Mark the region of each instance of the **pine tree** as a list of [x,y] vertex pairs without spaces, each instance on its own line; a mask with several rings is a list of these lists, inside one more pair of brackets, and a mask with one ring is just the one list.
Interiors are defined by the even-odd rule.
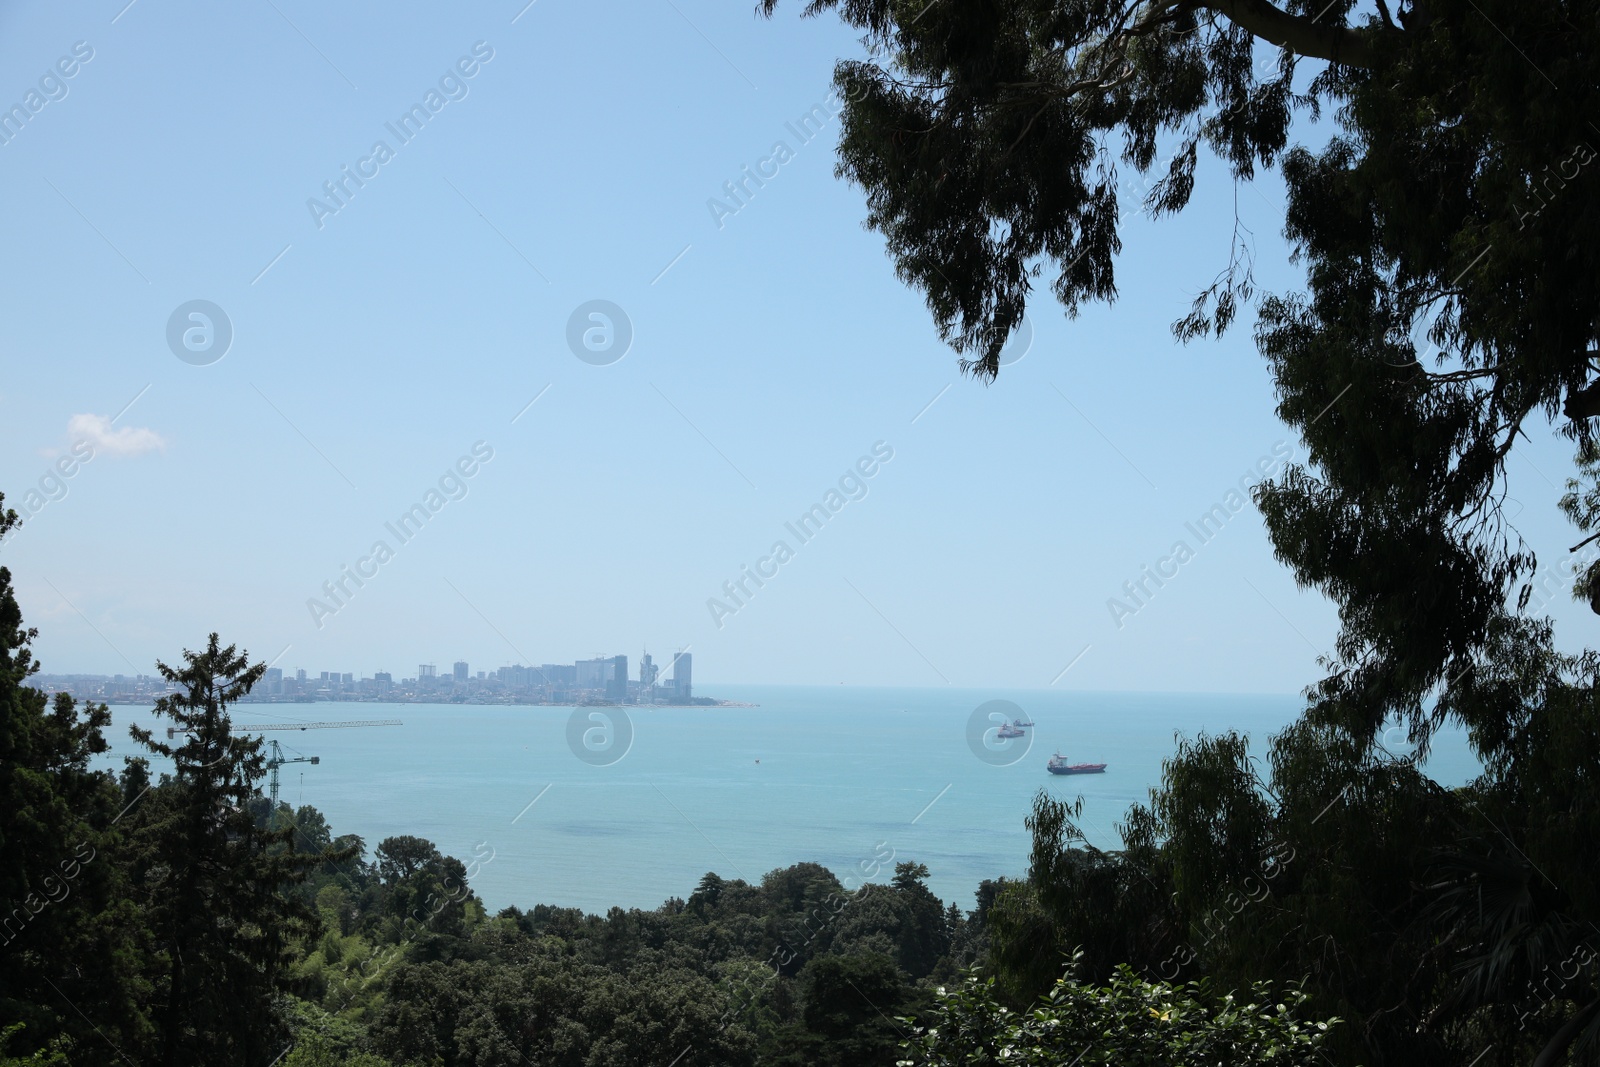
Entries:
[[313,912],[286,891],[323,858],[293,850],[294,828],[268,829],[259,823],[251,806],[265,771],[261,739],[233,734],[227,709],[262,677],[265,667],[231,645],[223,648],[214,632],[202,652],[185,651],[181,670],[158,662],[160,675],[179,689],[156,703],[155,714],[172,720],[168,743],[137,727],[133,737],[174,764],[174,775],[157,790],[141,821],[137,862],[157,955],[156,1018],[160,1034],[157,1062],[165,1067],[199,1067],[219,1064],[264,1067],[280,1055],[288,1043],[276,996],[288,987],[287,966],[292,945],[315,932]]

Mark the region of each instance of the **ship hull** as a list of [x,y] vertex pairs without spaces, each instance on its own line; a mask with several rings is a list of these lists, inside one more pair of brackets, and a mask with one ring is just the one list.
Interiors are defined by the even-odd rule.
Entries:
[[1094,765],[1092,766],[1079,766],[1058,768],[1054,767],[1048,767],[1049,773],[1060,775],[1071,775],[1104,773],[1107,765]]

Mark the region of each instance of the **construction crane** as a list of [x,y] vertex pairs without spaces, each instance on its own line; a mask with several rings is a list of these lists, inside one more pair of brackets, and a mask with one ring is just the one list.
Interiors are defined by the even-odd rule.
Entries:
[[[345,729],[351,726],[402,726],[406,724],[396,718],[350,718],[339,723],[269,723],[263,726],[245,726],[239,733],[251,734],[269,729]],[[277,818],[278,804],[278,769],[286,763],[319,763],[323,759],[314,755],[304,755],[285,761],[282,747],[278,747],[278,742],[270,740],[266,742],[272,747],[272,755],[267,762],[267,769],[273,772],[269,782],[272,790],[272,814]]]
[[319,764],[320,756],[309,756],[285,757],[279,742],[271,738],[267,741],[271,754],[264,764],[270,771],[270,783],[271,811],[275,813],[278,809],[279,785],[279,768],[286,763],[302,763]]
[[[388,719],[384,720],[357,720],[253,725],[240,727],[238,733],[250,733],[271,731],[390,726],[403,726],[402,720]],[[270,770],[270,783],[271,811],[277,811],[280,784],[279,777],[279,768],[286,763],[309,763],[314,765],[320,763],[320,757],[314,756],[285,757],[277,740],[269,739],[267,743],[272,753],[263,765]],[[167,727],[167,736],[171,740],[177,733],[176,727]]]

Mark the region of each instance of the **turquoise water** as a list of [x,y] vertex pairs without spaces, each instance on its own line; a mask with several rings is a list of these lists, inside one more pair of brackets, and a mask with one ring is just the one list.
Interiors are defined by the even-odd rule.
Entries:
[[[671,896],[686,897],[706,871],[758,881],[770,869],[814,860],[843,875],[862,865],[886,879],[894,861],[912,859],[927,864],[936,894],[969,909],[978,882],[1026,873],[1029,838],[1023,824],[1032,797],[1040,788],[1067,799],[1083,795],[1085,829],[1094,844],[1115,847],[1114,823],[1157,782],[1175,736],[1234,729],[1250,734],[1253,752],[1264,753],[1266,737],[1297,716],[1301,700],[1295,696],[963,691],[950,689],[706,686],[706,693],[759,705],[759,708],[571,708],[325,703],[312,705],[242,705],[233,710],[241,729],[250,723],[399,718],[401,727],[271,733],[289,753],[321,757],[321,764],[284,766],[280,799],[315,805],[337,833],[361,834],[370,848],[390,834],[417,834],[465,861],[489,858],[471,883],[491,909],[539,902],[602,911],[614,905],[652,908]],[[1008,765],[986,762],[969,746],[968,729],[975,707],[997,697],[1013,701],[1038,725],[1028,731],[1026,754]],[[1477,769],[1459,733],[1440,737],[1424,770],[1444,784],[1460,784]],[[151,724],[151,709],[114,707],[113,758],[136,750],[126,732],[130,723]],[[1073,761],[1107,762],[1106,774],[1070,777],[1048,775],[1044,763],[1058,748]],[[627,726],[588,718],[625,711],[633,732],[631,746],[619,758]],[[1022,747],[998,750],[989,738],[989,760],[1013,760]],[[569,719],[587,763],[569,746]]]

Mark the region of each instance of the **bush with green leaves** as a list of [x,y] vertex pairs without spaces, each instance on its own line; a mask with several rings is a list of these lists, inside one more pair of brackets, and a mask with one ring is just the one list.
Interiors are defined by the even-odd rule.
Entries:
[[358,1051],[341,1051],[333,1041],[321,1036],[308,1035],[301,1038],[283,1060],[281,1067],[391,1067],[390,1062],[370,1053]]
[[1232,993],[1217,996],[1205,980],[1181,985],[1143,981],[1126,965],[1119,967],[1106,986],[1076,980],[1077,955],[1064,977],[1029,1011],[1017,1012],[1003,1006],[996,997],[993,980],[969,976],[958,989],[940,989],[936,1008],[924,1017],[904,1046],[907,1053],[899,1067],[972,1067],[1003,1062],[1018,1067],[1117,1065],[1121,1067],[1253,1067],[1310,1067],[1321,1062],[1318,1048],[1337,1019],[1307,1020],[1296,1015],[1307,996],[1294,987],[1275,998],[1268,983],[1256,983],[1245,1000]]

